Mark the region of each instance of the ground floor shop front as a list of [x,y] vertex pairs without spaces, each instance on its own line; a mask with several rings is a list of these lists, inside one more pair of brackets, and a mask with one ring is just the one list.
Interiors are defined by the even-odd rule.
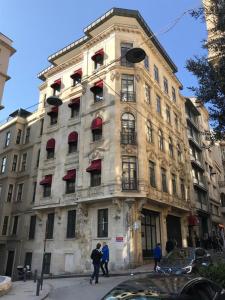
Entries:
[[[6,245],[5,256],[8,257],[13,255],[11,251],[14,251],[14,262],[9,273],[16,273],[16,265],[30,264],[33,273],[36,269],[40,275],[42,270],[47,274],[57,274],[91,272],[92,264],[90,257],[91,250],[95,247],[98,242],[108,244],[110,252],[109,270],[119,270],[138,266],[148,262],[153,256],[153,250],[157,243],[161,244],[164,255],[165,253],[165,248],[168,238],[176,240],[177,246],[186,246],[187,230],[187,211],[182,211],[172,207],[161,206],[154,203],[149,199],[145,200],[141,199],[110,199],[93,203],[79,203],[65,207],[49,208],[35,211],[36,219],[35,232],[33,240],[28,240],[24,241],[22,251],[19,258],[16,258],[15,254],[17,250],[9,249]],[[9,270],[6,264],[4,272]]]

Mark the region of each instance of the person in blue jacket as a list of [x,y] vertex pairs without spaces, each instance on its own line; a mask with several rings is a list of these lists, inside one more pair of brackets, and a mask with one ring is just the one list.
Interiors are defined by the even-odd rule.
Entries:
[[101,269],[103,273],[103,276],[107,276],[108,278],[109,274],[108,270],[109,254],[109,249],[107,244],[105,243],[107,242],[103,242],[102,253],[103,254],[101,260]]
[[157,244],[153,251],[153,255],[155,264],[154,267],[154,271],[156,271],[156,268],[162,257],[162,252],[160,243],[157,243]]

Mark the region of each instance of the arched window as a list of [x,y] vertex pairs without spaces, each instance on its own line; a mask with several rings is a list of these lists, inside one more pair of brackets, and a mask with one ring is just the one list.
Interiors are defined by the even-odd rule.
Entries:
[[147,121],[147,140],[149,143],[153,143],[153,132],[152,123],[149,121]]
[[55,150],[55,139],[51,138],[53,139],[48,140],[47,145],[46,143],[47,158],[48,159],[54,158]]
[[136,144],[136,140],[135,123],[135,117],[130,113],[125,113],[122,115],[121,122],[122,131],[121,134],[121,143],[124,144]]
[[177,144],[177,153],[178,161],[181,162],[182,158],[182,152],[180,144]]
[[99,117],[98,117],[92,121],[92,123],[91,127],[92,131],[93,141],[97,141],[102,139],[102,123],[103,123],[101,118]]
[[172,139],[173,138],[169,137],[169,153],[172,158],[174,155],[173,148],[173,144]]
[[159,149],[162,151],[164,151],[164,139],[163,134],[161,130],[158,131],[159,145]]
[[75,131],[71,132],[68,136],[68,148],[69,146],[68,151],[70,153],[72,153],[77,151],[78,135],[79,134]]

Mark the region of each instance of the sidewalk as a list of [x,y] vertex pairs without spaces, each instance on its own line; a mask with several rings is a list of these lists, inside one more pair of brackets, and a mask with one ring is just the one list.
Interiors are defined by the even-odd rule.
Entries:
[[33,299],[38,300],[46,299],[52,289],[52,286],[48,283],[44,283],[43,286],[43,290],[41,291],[40,292],[39,296],[36,296],[36,290],[37,284],[30,280],[25,282],[21,281],[16,281],[12,283],[12,287],[8,294],[5,295],[1,297],[1,299],[8,300],[35,300]]

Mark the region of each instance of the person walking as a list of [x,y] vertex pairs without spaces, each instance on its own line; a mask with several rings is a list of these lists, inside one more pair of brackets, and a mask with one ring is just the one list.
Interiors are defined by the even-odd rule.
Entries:
[[97,243],[96,248],[92,250],[91,257],[94,269],[94,270],[91,276],[90,280],[90,284],[92,284],[92,282],[95,278],[95,284],[98,284],[99,271],[100,267],[101,259],[103,254],[102,253],[100,249],[101,248],[101,244],[99,243]]
[[168,255],[174,248],[174,244],[172,240],[172,239],[169,238],[167,242],[166,243],[166,249]]
[[157,244],[153,251],[153,255],[155,264],[154,267],[154,271],[156,271],[157,266],[160,261],[162,257],[162,252],[160,243],[157,243]]
[[106,277],[110,276],[108,274],[108,270],[109,254],[109,250],[108,246],[105,241],[103,244],[102,251],[103,256],[102,254],[101,264],[101,268],[103,275],[104,276],[108,276]]

